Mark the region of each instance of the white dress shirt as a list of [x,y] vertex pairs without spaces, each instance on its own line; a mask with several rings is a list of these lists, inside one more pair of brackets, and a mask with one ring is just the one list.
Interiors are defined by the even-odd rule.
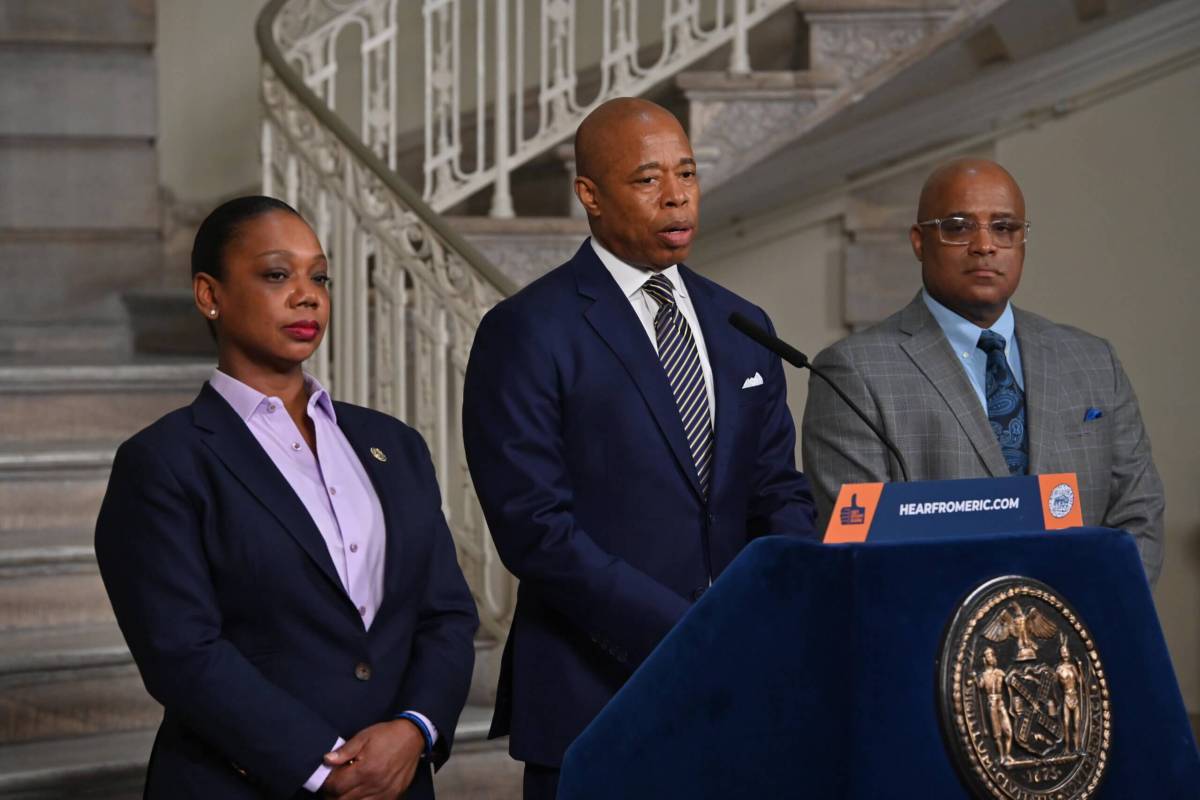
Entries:
[[[592,236],[589,240],[595,253],[616,282],[638,317],[656,353],[658,349],[657,336],[654,327],[654,320],[659,308],[658,303],[641,289],[654,273],[649,270],[631,265],[623,261],[605,248]],[[696,345],[705,384],[710,420],[715,430],[715,394],[713,376],[703,334],[686,286],[679,271],[678,265],[673,265],[658,273],[669,279],[674,288],[675,303],[689,324]]]

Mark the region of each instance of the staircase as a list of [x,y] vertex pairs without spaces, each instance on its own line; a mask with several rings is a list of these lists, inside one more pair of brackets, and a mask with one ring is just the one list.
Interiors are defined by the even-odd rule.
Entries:
[[162,709],[147,695],[118,630],[100,580],[92,548],[93,526],[117,442],[167,411],[189,402],[212,367],[208,363],[122,360],[106,364],[85,363],[75,354],[60,351],[36,364],[15,363],[0,368],[0,795],[44,789],[46,797],[60,796],[77,779],[94,791],[112,785],[137,784]]
[[0,5],[0,161],[0,257],[9,290],[0,295],[0,354],[43,354],[49,351],[121,352],[126,346],[121,291],[154,281],[160,260],[156,151],[156,83],[153,50],[155,28],[152,3],[124,2],[105,3],[102,12],[85,11],[79,3],[8,0]]
[[204,362],[137,359],[131,353],[122,293],[158,282],[161,257],[157,182],[153,3],[126,2],[85,9],[79,3],[8,0],[0,5],[0,229],[0,265],[7,282],[0,299],[0,794],[60,796],[76,778],[90,790],[136,780],[161,709],[145,694],[104,595],[92,548],[92,530],[116,443],[165,412],[189,401],[211,367]]

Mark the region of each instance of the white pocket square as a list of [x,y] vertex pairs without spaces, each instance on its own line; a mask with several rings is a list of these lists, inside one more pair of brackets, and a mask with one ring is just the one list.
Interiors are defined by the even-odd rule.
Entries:
[[756,372],[752,377],[746,379],[742,386],[742,389],[747,389],[763,385],[763,379],[760,373]]

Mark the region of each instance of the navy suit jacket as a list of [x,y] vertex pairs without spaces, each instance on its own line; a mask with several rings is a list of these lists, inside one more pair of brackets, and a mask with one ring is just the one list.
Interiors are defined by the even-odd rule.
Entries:
[[[166,709],[151,758],[146,789],[147,798],[244,798],[304,796],[301,788],[339,735],[347,739],[363,728],[412,708],[430,717],[441,733],[434,764],[445,761],[469,687],[477,616],[445,522],[429,451],[417,433],[388,415],[335,402],[338,424],[366,467],[381,503],[387,528],[384,599],[369,632],[343,588],[320,533],[301,502],[235,411],[207,383],[192,406],[170,413],[119,447],[97,524],[96,551],[101,573],[120,625],[148,690]],[[430,769],[422,764],[407,797],[433,797]],[[372,446],[385,453],[386,462],[369,455]]]
[[[814,535],[812,499],[807,482],[794,468],[795,433],[780,359],[728,326],[727,318],[735,310],[770,327],[765,312],[684,267],[680,268],[703,333],[715,384],[715,453],[709,498],[703,498],[673,395],[655,349],[630,304],[587,241],[574,258],[491,309],[479,326],[467,370],[463,414],[466,450],[471,474],[500,556],[520,581],[517,609],[504,653],[492,736],[511,734],[510,751],[519,760],[557,767],[567,747],[688,608],[754,536],[778,533]],[[761,386],[742,388],[757,373]]]

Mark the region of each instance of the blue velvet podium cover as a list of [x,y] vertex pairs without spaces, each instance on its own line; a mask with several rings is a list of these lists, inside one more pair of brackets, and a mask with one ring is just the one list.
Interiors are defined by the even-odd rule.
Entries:
[[1010,534],[928,542],[826,545],[769,536],[750,545],[675,628],[566,753],[558,797],[562,800],[603,798],[960,798],[968,795],[944,744],[939,724],[935,669],[945,628],[966,595],[984,581],[1003,575],[1020,575],[1045,582],[1073,605],[1093,634],[1109,683],[1112,719],[1110,761],[1098,798],[1200,798],[1200,761],[1134,542],[1126,533],[1103,529],[1077,529],[1058,533]]

